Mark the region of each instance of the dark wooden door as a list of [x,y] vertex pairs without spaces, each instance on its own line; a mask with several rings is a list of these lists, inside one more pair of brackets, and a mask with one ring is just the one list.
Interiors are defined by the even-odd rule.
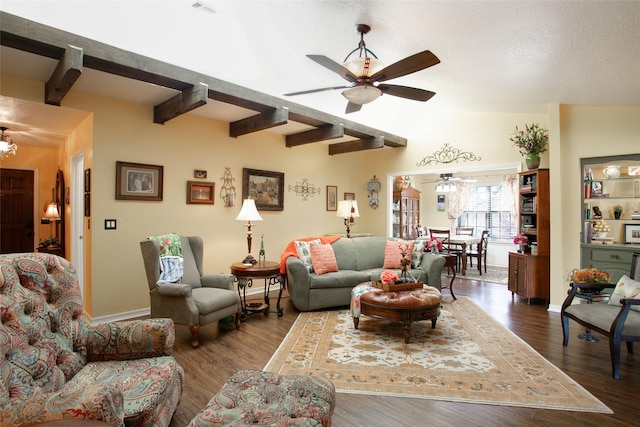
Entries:
[[26,170],[6,169],[2,168],[0,172],[0,253],[29,252],[34,252],[34,172]]

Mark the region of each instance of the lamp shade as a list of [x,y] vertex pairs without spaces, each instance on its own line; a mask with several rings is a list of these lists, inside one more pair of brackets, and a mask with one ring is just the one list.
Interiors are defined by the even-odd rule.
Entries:
[[348,218],[352,217],[355,218],[359,217],[359,213],[357,204],[357,200],[345,200],[341,201],[338,201],[337,211],[336,216],[343,218]]
[[55,220],[59,220],[60,218],[58,208],[56,203],[50,203],[47,207],[47,209],[43,217],[44,219]]
[[364,86],[357,86],[347,89],[341,93],[342,95],[353,104],[363,105],[371,102],[375,100],[382,95],[382,91],[378,88],[370,85]]
[[243,204],[240,212],[235,219],[241,221],[262,221],[262,218],[258,212],[255,204],[255,200],[249,198],[244,200],[243,199]]

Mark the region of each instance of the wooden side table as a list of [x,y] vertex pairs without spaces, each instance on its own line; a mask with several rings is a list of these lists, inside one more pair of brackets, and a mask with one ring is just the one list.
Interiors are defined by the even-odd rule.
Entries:
[[453,273],[450,283],[448,287],[444,286],[440,288],[444,289],[448,288],[450,292],[453,299],[456,300],[456,298],[453,291],[453,287],[454,281],[456,277],[457,257],[458,256],[454,254],[443,253],[439,254],[445,258],[445,262],[444,266],[449,268]]
[[56,255],[60,256],[64,256],[63,249],[59,246],[55,246],[37,247],[37,251],[41,253],[47,253]]
[[[280,273],[280,263],[269,261],[264,261],[248,266],[240,262],[235,263],[230,266],[231,272],[236,278],[238,285],[238,293],[240,297],[242,313],[241,320],[245,320],[247,315],[262,312],[266,315],[269,313],[270,303],[269,295],[270,287],[280,283],[280,289],[277,302],[277,313],[279,317],[283,316],[283,310],[281,306],[281,298],[283,290],[285,286],[285,282]],[[246,289],[252,287],[253,279],[264,279],[265,283],[264,292],[264,303],[246,303]]]

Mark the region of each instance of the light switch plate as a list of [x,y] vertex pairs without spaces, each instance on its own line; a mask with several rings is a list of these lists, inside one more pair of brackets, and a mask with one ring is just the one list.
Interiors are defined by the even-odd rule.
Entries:
[[105,230],[115,230],[116,228],[116,219],[105,219]]

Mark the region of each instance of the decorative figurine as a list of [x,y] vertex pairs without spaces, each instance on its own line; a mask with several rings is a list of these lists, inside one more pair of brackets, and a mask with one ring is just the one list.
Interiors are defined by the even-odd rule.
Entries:
[[594,217],[592,218],[596,219],[600,219],[602,218],[602,214],[598,206],[593,206],[592,210],[593,208]]
[[264,263],[266,260],[265,250],[264,248],[263,235],[261,235],[261,245],[259,253],[259,261],[260,263]]

